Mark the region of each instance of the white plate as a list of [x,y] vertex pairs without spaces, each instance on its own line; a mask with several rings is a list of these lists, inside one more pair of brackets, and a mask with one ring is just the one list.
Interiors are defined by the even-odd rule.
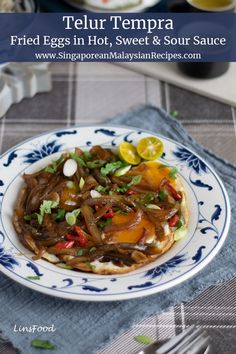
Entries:
[[88,4],[82,3],[77,2],[73,0],[63,0],[66,2],[70,5],[81,10],[84,10],[92,12],[101,12],[105,13],[106,12],[110,13],[115,12],[123,13],[136,12],[141,12],[155,5],[161,1],[159,0],[143,0],[140,4],[132,6],[128,6],[124,8],[112,9],[106,8],[105,2],[102,6],[104,7],[98,6],[100,7],[95,7]]
[[165,149],[162,159],[167,163],[177,166],[187,194],[187,198],[190,211],[190,220],[188,228],[188,236],[184,239],[175,243],[169,251],[154,262],[126,275],[112,276],[103,276],[62,269],[43,260],[32,261],[32,253],[20,243],[12,224],[12,216],[17,194],[23,184],[21,176],[23,172],[30,173],[44,167],[62,151],[79,146],[85,148],[97,144],[113,148],[123,141],[127,141],[135,143],[141,138],[155,134],[134,128],[110,126],[90,126],[86,127],[76,127],[63,130],[50,132],[28,140],[11,149],[0,158],[0,270],[14,280],[32,289],[51,295],[75,300],[98,301],[108,301],[128,299],[149,295],[168,289],[188,279],[197,273],[213,259],[224,243],[228,232],[230,221],[230,208],[228,196],[222,183],[212,168],[196,154],[181,144],[161,136]]

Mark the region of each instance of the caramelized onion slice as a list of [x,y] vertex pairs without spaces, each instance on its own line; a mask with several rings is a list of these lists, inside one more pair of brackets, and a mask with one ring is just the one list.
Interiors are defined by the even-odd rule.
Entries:
[[92,237],[95,244],[99,244],[102,243],[101,238],[101,233],[98,228],[94,217],[92,208],[89,205],[83,204],[81,208],[81,213],[83,216],[88,230]]
[[100,209],[94,214],[95,221],[98,222],[108,211],[112,206],[111,204],[108,204],[104,206]]
[[116,195],[112,196],[104,196],[104,195],[98,198],[89,198],[84,201],[84,204],[91,206],[98,205],[107,205],[107,204],[116,206],[123,210],[127,212],[132,212],[132,208],[127,205],[133,206],[135,205],[133,201],[123,196]]
[[[130,188],[133,190],[141,193],[154,192],[158,192],[156,191],[157,190],[147,183],[141,181],[138,185],[135,185]],[[132,181],[132,178],[136,175],[131,175],[129,176],[122,176],[120,177],[112,176],[111,181],[112,179],[112,182],[120,186],[122,186],[126,185]]]
[[122,254],[118,252],[109,252],[104,255],[100,261],[101,262],[109,262],[111,261],[117,263],[121,263],[121,265],[123,264],[127,266],[130,266],[136,262],[131,258],[131,256],[126,254]]
[[108,203],[113,205],[114,204],[120,203],[125,201],[125,198],[122,196],[115,195],[113,196],[105,196],[104,194],[104,196],[97,198],[89,198],[86,200],[85,200],[84,204],[91,206],[102,204],[108,204]]
[[135,262],[136,263],[142,263],[146,262],[148,258],[147,257],[144,253],[140,252],[141,251],[134,250],[131,255],[131,257]]
[[150,216],[156,220],[156,222],[162,222],[168,220],[177,213],[179,208],[178,207],[177,205],[171,206],[171,204],[168,208],[159,210],[142,207],[143,211],[149,216]]

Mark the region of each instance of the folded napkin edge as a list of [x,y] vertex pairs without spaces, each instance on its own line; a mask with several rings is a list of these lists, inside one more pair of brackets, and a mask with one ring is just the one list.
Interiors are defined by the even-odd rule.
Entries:
[[[122,115],[124,117],[128,114],[132,114],[136,112],[140,112],[140,110],[143,110],[150,109],[162,114],[170,120],[176,127],[181,129],[183,135],[193,144],[202,150],[202,152],[207,154],[211,156],[212,158],[216,158],[220,163],[224,163],[227,167],[235,170],[235,175],[236,173],[236,166],[226,159],[223,158],[215,154],[211,149],[207,148],[200,143],[187,132],[182,123],[175,118],[173,117],[166,111],[162,108],[149,104],[142,104],[138,105],[135,105],[130,108],[127,112],[121,114],[115,115],[117,116],[110,118],[110,117],[105,121],[105,125],[111,123],[117,119],[122,119]],[[122,124],[122,126],[130,128],[134,128],[136,129],[139,127],[134,127],[136,126]],[[172,140],[181,144],[185,147],[185,145],[174,138],[172,138]],[[151,130],[139,128],[143,130],[152,132]],[[166,135],[162,134],[160,135],[164,136]],[[117,123],[118,127],[119,123]],[[199,155],[199,153],[196,154]]]
[[[145,318],[147,318],[153,315],[160,315],[161,313],[165,313],[171,310],[173,307],[182,303],[185,304],[193,300],[193,294],[189,294],[184,300],[180,302],[178,301],[177,300],[175,304],[171,304],[169,307],[165,307],[165,309],[161,309],[154,314],[151,310],[149,314],[145,311],[145,316],[140,315],[140,314],[136,317],[134,316],[132,320],[132,324],[129,324],[128,328],[130,328],[130,329],[135,326],[138,322]],[[219,286],[226,282],[231,280],[236,276],[236,272],[231,272],[223,279],[221,279],[211,284],[203,285],[199,287],[195,290],[194,297],[195,298],[200,295],[210,287],[213,286]],[[105,346],[112,341],[113,341],[127,331],[127,328],[121,328],[115,335],[113,334],[109,335],[109,337],[94,350],[92,354],[96,354],[97,351],[104,349]],[[181,285],[181,284],[171,288],[174,289]],[[148,295],[147,298],[149,298],[154,295]],[[188,282],[189,279],[184,282],[184,283]],[[131,300],[123,300],[126,301],[133,301]],[[200,272],[197,274],[199,277]],[[141,336],[144,333],[140,333]]]

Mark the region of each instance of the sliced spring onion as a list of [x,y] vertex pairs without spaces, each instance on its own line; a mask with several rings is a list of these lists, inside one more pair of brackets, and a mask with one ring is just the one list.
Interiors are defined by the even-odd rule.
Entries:
[[65,210],[63,209],[58,209],[56,213],[53,215],[53,219],[54,221],[64,218],[65,214]]
[[87,167],[91,169],[94,169],[103,167],[106,163],[106,161],[104,160],[94,160],[96,161],[91,161],[87,162]]
[[36,219],[37,219],[37,213],[34,213],[30,215],[25,215],[24,218],[24,220],[29,221]]
[[124,163],[121,161],[115,161],[117,162],[108,163],[103,167],[101,169],[101,174],[104,176],[109,175],[107,174],[112,173],[116,170],[119,169],[124,166]]
[[77,162],[80,167],[85,167],[86,165],[85,161],[79,156],[75,153],[71,153],[70,155],[71,159],[72,159]]
[[67,213],[66,216],[66,221],[69,225],[73,226],[71,225],[75,225],[76,221],[76,218],[74,214],[72,213]]
[[123,186],[115,188],[117,189],[115,190],[119,193],[123,193],[127,192],[127,190],[131,187],[140,183],[142,179],[142,176],[138,175],[136,176],[134,176],[131,181],[127,184]]
[[132,166],[131,165],[127,165],[129,166],[122,167],[115,171],[114,176],[115,176],[119,177],[124,175],[130,170]]
[[66,222],[70,225],[72,226],[76,224],[76,222],[77,218],[80,213],[80,209],[76,209],[71,212],[67,212],[65,216]]
[[92,154],[88,151],[85,150],[83,153],[83,158],[87,161],[91,159],[92,158]]
[[183,225],[184,221],[180,220],[179,220],[176,226],[178,230],[182,225]]
[[73,269],[71,266],[67,265],[64,263],[58,263],[57,266],[61,268],[70,270]]
[[[103,228],[107,226],[112,224],[112,218],[108,218],[108,219],[105,220],[107,221],[100,221],[96,224],[100,227]],[[101,238],[102,237],[104,236],[105,239],[105,234],[102,234]]]
[[45,214],[51,214],[52,209],[57,208],[59,204],[59,202],[50,200],[44,200],[42,204],[40,206],[40,213],[35,213],[36,217],[37,215],[38,223],[41,224],[43,223],[43,219]]
[[147,204],[146,207],[150,209],[154,209],[158,210],[162,209],[160,207],[154,204]]
[[86,262],[86,264],[90,269],[94,271],[96,268],[97,267],[93,264],[89,262]]
[[47,167],[46,167],[44,171],[50,173],[54,173],[58,170],[57,169],[59,166],[64,160],[64,156],[63,155],[58,159],[53,161],[51,165]]
[[138,175],[136,176],[134,176],[131,181],[132,182],[129,182],[127,186],[130,187],[131,187],[140,183],[142,179],[142,176]]
[[79,186],[80,190],[82,189],[85,183],[85,181],[83,177],[80,178]]
[[95,189],[97,192],[106,193],[108,191],[109,187],[104,187],[100,185],[99,185],[95,187]]
[[151,345],[149,344],[153,343],[153,339],[151,337],[144,335],[139,335],[135,337],[134,336],[134,340],[139,343],[142,344],[147,345]]
[[66,184],[69,189],[75,189],[75,183],[72,181],[68,181]]
[[176,179],[176,175],[178,174],[178,168],[177,167],[173,167],[169,173],[169,177],[174,178],[172,179]]
[[145,201],[147,204],[151,204],[149,203],[153,200],[151,199],[154,199],[152,195],[149,193],[148,192],[145,196]]
[[31,346],[35,348],[45,349],[49,349],[50,350],[55,349],[55,345],[53,344],[49,341],[47,340],[35,339],[31,341]]
[[51,263],[56,263],[60,262],[60,259],[53,254],[47,253],[49,252],[44,252],[42,256],[42,258],[46,259],[47,260]]
[[77,252],[77,256],[82,256],[83,254],[83,250],[81,249]]
[[44,200],[42,204],[40,206],[40,211],[41,215],[45,214],[49,214],[51,213],[51,209],[56,208],[58,207],[59,203],[60,202],[49,200]]
[[174,233],[174,240],[177,241],[178,241],[184,238],[187,234],[187,229],[185,225],[182,225],[181,227],[177,229]]
[[164,191],[160,191],[159,195],[159,199],[162,201],[164,201],[167,197],[167,195]]

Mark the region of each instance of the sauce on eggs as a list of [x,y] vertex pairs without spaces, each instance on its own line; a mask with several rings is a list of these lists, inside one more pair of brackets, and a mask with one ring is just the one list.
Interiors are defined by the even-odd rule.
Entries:
[[[148,184],[155,190],[158,192],[161,181],[166,177],[171,183],[171,184],[175,185],[175,180],[170,176],[171,168],[162,164],[158,162],[146,162],[141,164],[135,168],[131,171],[126,174],[129,175],[142,175],[142,181]],[[130,229],[114,232],[112,236],[112,242],[119,243],[125,242],[130,243],[137,243],[143,236],[145,231],[145,238],[151,242],[155,237],[155,227],[153,223],[145,216],[144,216],[139,223]],[[125,223],[131,221],[134,216],[134,213],[127,214],[118,214],[114,216],[112,220],[112,224],[120,224]]]
[[171,168],[162,164],[163,163],[155,162],[144,162],[135,168],[130,172],[127,174],[132,175],[141,175],[142,177],[142,181],[147,183],[151,186],[158,191],[159,187],[160,184],[163,179],[166,178],[170,181],[173,186],[175,185],[175,179],[171,177],[170,172],[171,174]]
[[[153,223],[149,221],[147,217],[143,217],[141,220],[135,227],[128,229],[120,231],[117,231],[112,234],[112,242],[119,243],[123,243],[121,242],[128,243],[136,243],[141,239],[145,231],[145,237],[148,238],[154,238],[155,234],[155,227]],[[133,211],[132,213],[126,214],[117,214],[113,217],[112,222],[112,224],[116,224],[116,225],[124,223],[129,222],[133,219],[134,215]]]

